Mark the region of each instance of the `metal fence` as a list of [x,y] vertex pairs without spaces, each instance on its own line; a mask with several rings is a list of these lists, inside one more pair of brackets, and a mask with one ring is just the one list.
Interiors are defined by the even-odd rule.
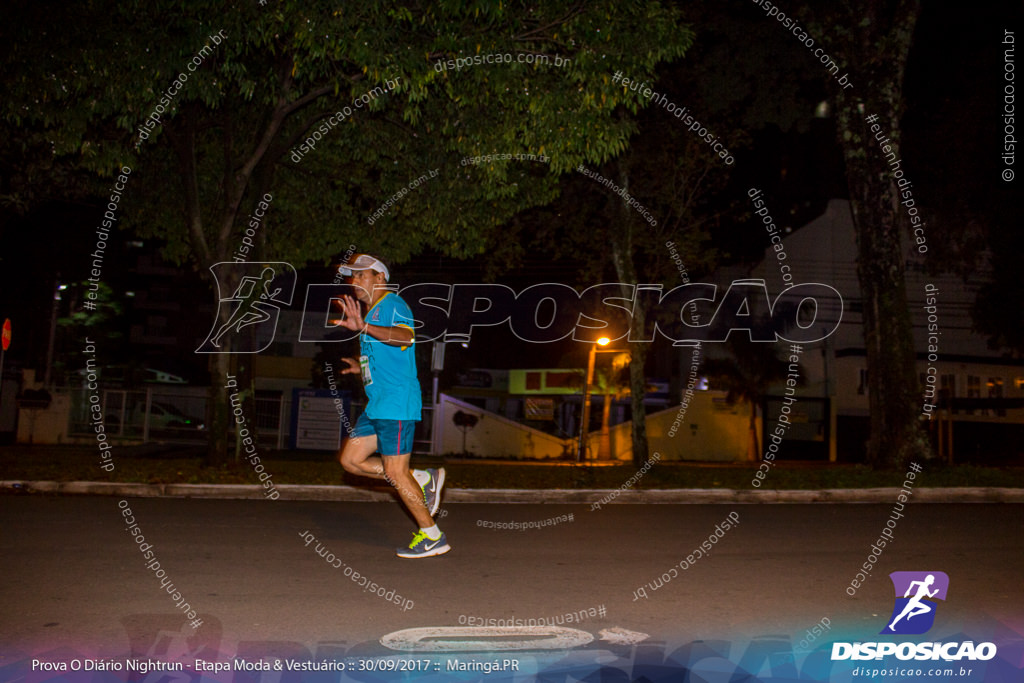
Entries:
[[[207,426],[205,422],[208,400],[207,387],[149,387],[145,389],[103,389],[98,393],[107,437],[138,442],[172,442],[187,445],[205,444],[207,440]],[[249,429],[255,424],[259,447],[282,450],[290,447],[292,400],[287,391],[277,396],[256,396],[255,401],[255,415],[246,415]],[[71,401],[68,430],[69,436],[89,436],[95,433],[91,425],[90,395],[94,392],[83,389],[71,390]],[[412,451],[420,455],[432,452],[432,407],[425,404]],[[353,425],[362,410],[362,403],[353,403],[350,420]]]
[[[207,441],[206,411],[208,400],[207,389],[203,387],[149,387],[141,390],[105,389],[99,392],[100,403],[106,431],[109,437],[144,442],[170,442],[199,445]],[[267,448],[282,449],[287,444],[290,402],[285,396],[273,397],[256,397],[255,402],[255,423],[260,445]],[[93,434],[89,397],[92,392],[84,389],[72,390],[68,432],[73,436]]]

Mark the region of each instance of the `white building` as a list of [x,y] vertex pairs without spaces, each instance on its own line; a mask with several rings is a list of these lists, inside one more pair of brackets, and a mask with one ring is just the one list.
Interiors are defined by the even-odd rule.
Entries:
[[[1024,424],[1024,362],[988,348],[986,336],[974,332],[970,311],[979,287],[986,282],[987,272],[978,272],[966,282],[956,274],[930,275],[925,272],[926,256],[919,253],[915,244],[906,244],[906,291],[911,312],[918,368],[922,384],[922,419],[928,419],[929,410],[937,415],[941,411],[926,404],[951,407],[942,416],[951,414],[956,454],[965,456],[993,448],[1020,453]],[[767,248],[764,259],[751,270],[750,277],[764,279],[773,296],[784,289],[784,275],[791,272],[794,283],[811,282],[827,284],[839,291],[843,300],[827,302],[818,310],[818,322],[833,320],[841,312],[842,320],[837,330],[823,342],[807,346],[802,361],[808,380],[800,393],[806,396],[830,397],[840,445],[854,450],[866,439],[868,414],[867,373],[863,323],[863,301],[857,276],[855,230],[848,200],[830,200],[824,214],[782,239],[782,248]],[[938,420],[932,419],[928,428],[936,433]],[[1011,399],[990,403],[983,399]]]

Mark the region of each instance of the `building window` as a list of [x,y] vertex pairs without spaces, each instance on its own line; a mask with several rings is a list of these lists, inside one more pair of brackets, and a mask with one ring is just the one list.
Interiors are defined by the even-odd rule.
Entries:
[[949,407],[953,398],[956,397],[956,378],[955,374],[945,374],[940,375],[939,404]]
[[945,405],[941,399],[941,394],[935,376],[931,376],[932,381],[929,383],[929,375],[923,372],[919,373],[920,386],[924,397],[925,402],[938,406]]
[[[967,398],[981,398],[980,377],[971,375],[968,375],[967,380]],[[981,414],[981,411],[977,409],[971,409],[968,414],[977,415]]]

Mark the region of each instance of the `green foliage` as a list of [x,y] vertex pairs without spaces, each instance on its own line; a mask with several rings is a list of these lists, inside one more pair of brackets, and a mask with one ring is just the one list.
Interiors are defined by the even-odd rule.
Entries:
[[[69,329],[77,336],[93,333],[94,337],[97,330],[119,319],[124,309],[122,303],[118,301],[113,289],[107,284],[101,281],[95,283],[95,289],[87,282],[72,283],[68,288],[71,300],[70,309],[67,316],[58,318],[58,326]],[[110,331],[110,338],[121,337],[120,332]]]
[[733,333],[724,345],[731,356],[726,358],[720,357],[706,358],[703,363],[701,373],[707,376],[711,389],[723,390],[727,392],[726,401],[731,404],[741,402],[758,405],[773,384],[787,378],[787,364],[778,358],[776,345],[752,342],[740,333]]
[[97,344],[101,354],[96,359],[100,365],[116,362],[124,337],[123,303],[111,287],[104,282],[91,283],[83,281],[70,284],[62,292],[62,300],[67,302],[67,314],[57,318],[54,367],[55,376],[59,377],[63,371],[74,371],[85,366],[86,356],[83,352],[86,338]]
[[[265,192],[275,197],[267,218],[259,228],[256,258],[302,262],[326,260],[351,244],[398,262],[428,245],[458,257],[482,253],[495,229],[522,209],[551,201],[557,176],[581,162],[599,164],[624,150],[634,125],[615,110],[637,111],[640,96],[611,83],[611,73],[618,69],[649,79],[657,63],[681,56],[692,38],[676,10],[657,3],[440,3],[430,4],[279,2],[114,2],[95,0],[79,3],[58,18],[43,4],[18,3],[10,19],[27,30],[14,37],[6,60],[3,123],[21,133],[24,148],[46,149],[49,164],[64,162],[102,178],[127,165],[134,170],[123,207],[125,222],[141,236],[165,239],[167,258],[201,269],[231,256],[245,232],[248,213]],[[533,153],[551,158],[547,165],[513,162],[467,167],[461,159],[493,153]],[[439,175],[398,200],[371,228],[366,219],[392,196],[432,169]],[[514,55],[512,62],[443,69],[447,61],[501,53]],[[317,145],[297,162],[290,159],[295,146],[319,130]],[[562,66],[519,63],[516,54],[565,60]],[[389,84],[399,84],[359,107],[356,99]],[[159,124],[140,136],[140,127],[160,107]],[[7,200],[23,200],[28,187]]]

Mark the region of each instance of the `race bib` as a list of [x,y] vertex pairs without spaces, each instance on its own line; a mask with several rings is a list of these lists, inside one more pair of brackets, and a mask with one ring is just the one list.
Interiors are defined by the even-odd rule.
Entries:
[[362,380],[365,387],[373,383],[369,362],[369,356],[364,355],[359,358]]

